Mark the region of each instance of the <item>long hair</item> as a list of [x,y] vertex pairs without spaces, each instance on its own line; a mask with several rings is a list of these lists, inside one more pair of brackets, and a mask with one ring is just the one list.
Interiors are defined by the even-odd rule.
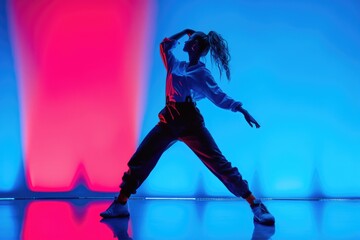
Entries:
[[225,71],[227,79],[230,80],[231,76],[230,75],[230,71],[229,62],[231,58],[229,53],[227,41],[219,34],[214,31],[210,31],[207,35],[205,33],[199,32],[200,37],[199,42],[201,47],[203,48],[201,56],[205,56],[208,52],[210,50],[211,57],[211,61],[216,63],[214,64],[216,64],[218,68],[220,73],[220,78],[221,76],[223,71]]

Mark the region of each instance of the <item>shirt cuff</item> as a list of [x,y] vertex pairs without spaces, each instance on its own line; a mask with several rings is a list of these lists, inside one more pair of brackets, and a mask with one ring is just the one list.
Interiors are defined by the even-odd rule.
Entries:
[[242,106],[243,104],[240,102],[235,102],[232,107],[231,109],[233,112],[237,112],[239,110],[237,108]]

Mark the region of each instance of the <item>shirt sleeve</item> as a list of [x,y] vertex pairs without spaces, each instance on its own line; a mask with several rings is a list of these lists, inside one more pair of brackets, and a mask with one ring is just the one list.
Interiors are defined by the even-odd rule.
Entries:
[[178,61],[173,54],[172,51],[175,47],[178,42],[177,40],[173,40],[168,38],[166,38],[161,42],[160,47],[160,51],[161,57],[163,61],[164,65],[168,72],[174,65],[176,61],[177,62]]
[[235,112],[238,111],[235,109],[239,106],[242,106],[242,103],[233,99],[226,94],[221,89],[217,84],[211,74],[207,69],[204,77],[198,86],[198,91],[200,91],[211,101],[217,106],[224,109],[228,109]]

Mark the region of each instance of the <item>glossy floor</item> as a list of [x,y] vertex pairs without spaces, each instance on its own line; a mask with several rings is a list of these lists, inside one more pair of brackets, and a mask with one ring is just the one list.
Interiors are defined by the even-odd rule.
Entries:
[[276,217],[276,227],[268,227],[254,224],[252,220],[252,214],[246,202],[242,200],[224,199],[198,199],[192,200],[148,199],[131,199],[129,203],[131,218],[101,220],[99,213],[105,209],[111,203],[112,199],[53,199],[41,200],[0,200],[0,239],[42,239],[127,239],[185,239],[189,240],[216,239],[226,240],[239,239],[354,239],[360,239],[360,201],[356,200],[344,201],[312,201],[272,200],[264,201],[268,208]]

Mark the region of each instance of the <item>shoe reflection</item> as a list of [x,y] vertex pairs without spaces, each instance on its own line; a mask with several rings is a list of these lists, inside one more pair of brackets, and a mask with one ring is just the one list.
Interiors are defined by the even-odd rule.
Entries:
[[116,237],[120,240],[132,240],[128,233],[128,227],[130,218],[128,217],[124,217],[126,218],[104,218],[99,222],[103,223],[113,232],[114,238]]
[[254,227],[253,234],[251,239],[254,240],[264,240],[271,239],[271,238],[275,233],[275,225],[271,226],[268,226],[260,224],[256,222],[254,222]]

